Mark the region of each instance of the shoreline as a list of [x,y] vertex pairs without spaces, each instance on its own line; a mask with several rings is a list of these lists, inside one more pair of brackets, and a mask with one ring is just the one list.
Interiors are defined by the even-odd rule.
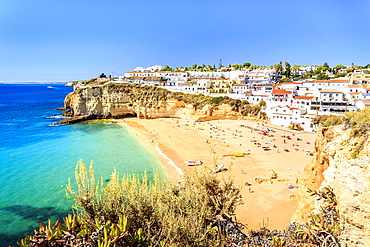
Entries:
[[[272,137],[263,136],[254,131],[244,127],[238,127],[239,123],[255,126],[262,124],[255,121],[239,120],[213,120],[205,122],[196,122],[188,120],[171,118],[147,119],[131,118],[117,121],[117,123],[126,126],[158,159],[163,165],[171,181],[180,181],[182,174],[192,175],[196,169],[204,169],[211,170],[218,164],[225,165],[228,170],[217,174],[220,178],[231,177],[237,187],[241,188],[242,199],[245,203],[237,208],[236,213],[237,219],[252,229],[257,229],[265,226],[271,229],[283,230],[289,223],[297,207],[296,196],[297,191],[295,187],[300,174],[306,165],[312,160],[312,156],[305,155],[305,149],[313,150],[313,146],[316,139],[316,134],[290,130],[268,124],[263,125],[275,129]],[[183,162],[188,160],[201,160],[203,165],[195,167],[188,166]],[[246,152],[250,150],[250,154],[243,157],[234,157],[230,154]],[[254,143],[261,143],[261,146],[270,146],[270,150],[264,151],[261,147],[257,147]],[[271,169],[278,174],[277,179],[268,179],[271,174]],[[278,148],[273,148],[268,144],[273,142]],[[282,136],[291,136],[290,140]],[[283,148],[290,149],[286,153]],[[245,186],[246,182],[252,186]],[[289,189],[290,184],[294,188]]]

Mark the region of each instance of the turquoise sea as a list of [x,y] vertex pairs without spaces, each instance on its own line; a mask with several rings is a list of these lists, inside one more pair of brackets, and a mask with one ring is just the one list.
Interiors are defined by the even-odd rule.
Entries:
[[28,84],[0,84],[0,246],[16,246],[16,242],[25,235],[33,233],[33,229],[39,226],[39,222],[52,218],[54,221],[69,214],[72,202],[66,198],[64,189],[69,177],[74,182],[74,173],[77,161],[81,158],[88,165],[92,160],[96,177],[102,177],[108,180],[115,167],[120,173],[132,172],[141,173],[146,171],[150,177],[156,169],[159,173],[166,174],[160,164],[153,154],[143,147],[135,136],[131,135],[127,129],[119,125],[110,123],[82,124],[48,127],[54,122],[58,122],[61,112],[55,109],[63,106],[64,97],[73,89],[62,85]]

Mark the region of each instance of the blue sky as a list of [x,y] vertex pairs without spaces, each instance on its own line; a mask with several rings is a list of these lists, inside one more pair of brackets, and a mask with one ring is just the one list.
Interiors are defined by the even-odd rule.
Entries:
[[224,64],[249,63],[268,66],[282,61],[302,65],[321,65],[326,61],[331,67],[340,64],[350,64],[365,65],[370,63],[370,0],[312,0],[308,1],[296,0],[231,0],[227,1],[211,0],[164,1],[138,0],[62,0],[0,0],[0,82],[37,81],[57,81],[82,80],[96,77],[103,72],[108,75],[112,73],[117,76],[138,66],[146,67],[157,64],[162,65],[168,64],[172,67],[187,66],[194,64],[205,64],[218,65],[220,58]]

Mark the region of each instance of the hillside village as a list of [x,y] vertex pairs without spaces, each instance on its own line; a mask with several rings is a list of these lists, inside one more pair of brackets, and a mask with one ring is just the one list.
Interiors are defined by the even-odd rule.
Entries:
[[188,94],[202,94],[217,97],[227,97],[235,99],[246,100],[252,104],[260,104],[268,116],[272,124],[299,130],[314,132],[317,126],[311,122],[316,116],[333,114],[338,115],[348,112],[370,107],[370,66],[363,68],[339,65],[331,69],[327,65],[321,66],[292,66],[286,63],[284,68],[281,63],[274,67],[240,66],[231,66],[218,68],[194,65],[189,68],[171,69],[168,65],[164,67],[157,65],[146,68],[138,67],[118,78],[113,79],[106,83],[135,83],[161,87],[171,91],[180,92]]

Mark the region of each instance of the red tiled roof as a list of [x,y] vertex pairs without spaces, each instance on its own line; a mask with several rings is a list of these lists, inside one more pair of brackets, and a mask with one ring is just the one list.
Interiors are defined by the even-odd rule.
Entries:
[[155,73],[153,72],[125,72],[128,73]]
[[308,82],[329,82],[327,83],[334,82],[349,82],[349,80],[342,80],[344,79],[340,80],[336,80],[335,79],[331,80],[311,80]]
[[292,92],[291,91],[283,90],[284,89],[281,90],[277,89],[273,89],[272,92],[272,94],[291,94]]
[[302,82],[284,82],[281,84],[302,84]]
[[312,96],[294,96],[295,99],[311,99],[315,97]]

